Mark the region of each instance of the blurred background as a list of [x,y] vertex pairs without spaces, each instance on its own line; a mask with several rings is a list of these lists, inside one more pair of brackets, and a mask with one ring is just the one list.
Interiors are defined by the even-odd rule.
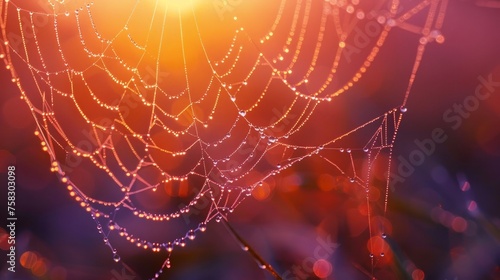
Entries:
[[[274,190],[267,195],[246,199],[229,218],[231,225],[284,279],[370,279],[372,274],[378,279],[500,279],[500,97],[500,11],[496,1],[450,1],[442,31],[446,39],[443,44],[429,43],[416,79],[394,150],[387,217],[375,216],[389,229],[385,241],[390,247],[390,255],[369,257],[366,210],[360,209],[359,196],[343,187],[318,168],[313,160],[304,162],[276,177]],[[118,279],[148,279],[161,265],[165,258],[122,244],[122,262],[115,263],[89,215],[67,195],[65,188],[49,170],[49,156],[41,150],[40,141],[34,134],[35,124],[27,106],[19,97],[18,89],[10,80],[10,74],[3,69],[1,73],[1,110],[0,169],[5,183],[7,165],[15,165],[17,181],[16,196],[17,227],[16,242],[18,262],[16,274],[8,273],[6,264],[2,262],[1,279]],[[222,223],[211,222],[206,233],[200,235],[187,246],[172,255],[172,268],[164,272],[161,279],[274,279],[270,274],[260,268],[250,254],[243,251]],[[377,84],[377,92],[399,92],[408,81],[408,73],[401,70],[401,65],[414,60],[417,36],[402,30],[396,30],[390,34],[375,63],[360,83],[364,85]],[[4,225],[0,225],[0,243],[3,259],[8,250]],[[426,139],[436,139],[436,131],[440,132],[440,141],[434,141],[432,151],[427,154],[419,143],[429,143]],[[6,201],[6,191],[2,190],[0,200]],[[372,97],[373,106],[377,107],[377,97]],[[416,154],[426,154],[421,159]]]

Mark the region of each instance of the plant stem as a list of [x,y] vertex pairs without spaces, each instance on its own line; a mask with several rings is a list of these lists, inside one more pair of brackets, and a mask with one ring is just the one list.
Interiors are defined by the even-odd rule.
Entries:
[[265,269],[272,275],[275,279],[282,280],[281,276],[274,270],[272,266],[263,259],[234,229],[224,217],[222,221],[225,226],[241,246],[243,250],[248,252],[254,259],[258,264],[260,268]]

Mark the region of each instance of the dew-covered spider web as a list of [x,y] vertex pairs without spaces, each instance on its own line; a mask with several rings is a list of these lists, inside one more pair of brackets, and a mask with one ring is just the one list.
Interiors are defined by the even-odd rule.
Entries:
[[[294,0],[290,1],[198,0],[104,0],[88,1],[41,0],[35,1],[1,0],[2,43],[0,55],[30,109],[37,125],[35,133],[51,159],[51,170],[59,175],[69,194],[95,220],[98,230],[116,261],[120,261],[119,250],[112,241],[123,239],[142,249],[164,254],[166,260],[160,270],[169,267],[172,251],[185,246],[208,227],[211,221],[225,219],[249,196],[259,196],[268,191],[269,179],[294,169],[297,164],[309,159],[321,162],[322,168],[347,185],[362,192],[370,224],[374,213],[385,215],[387,208],[391,153],[417,72],[427,44],[445,41],[441,32],[447,0],[402,1],[394,0]],[[393,32],[406,32],[414,35],[411,44],[416,53],[410,64],[401,63],[401,71],[406,73],[406,87],[399,92],[366,94],[370,89],[360,85]],[[386,228],[382,224],[369,226],[370,239],[385,236]],[[383,101],[384,106],[371,106],[372,95]],[[374,259],[378,257],[374,249],[366,251]]]

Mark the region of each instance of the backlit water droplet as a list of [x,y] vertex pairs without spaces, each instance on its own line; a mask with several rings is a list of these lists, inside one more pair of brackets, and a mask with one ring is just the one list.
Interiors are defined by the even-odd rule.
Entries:
[[194,240],[195,238],[195,234],[194,230],[190,230],[188,233],[188,235],[187,235],[190,240]]
[[168,252],[172,252],[173,250],[173,246],[171,242],[170,242],[166,245],[166,249]]
[[201,232],[205,232],[207,228],[207,225],[205,223],[201,223],[199,226],[199,228]]

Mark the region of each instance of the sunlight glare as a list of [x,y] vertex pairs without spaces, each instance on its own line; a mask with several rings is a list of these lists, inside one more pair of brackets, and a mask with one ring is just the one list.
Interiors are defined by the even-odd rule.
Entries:
[[159,3],[163,8],[172,9],[176,9],[182,12],[184,12],[188,11],[196,5],[199,0],[160,0]]

